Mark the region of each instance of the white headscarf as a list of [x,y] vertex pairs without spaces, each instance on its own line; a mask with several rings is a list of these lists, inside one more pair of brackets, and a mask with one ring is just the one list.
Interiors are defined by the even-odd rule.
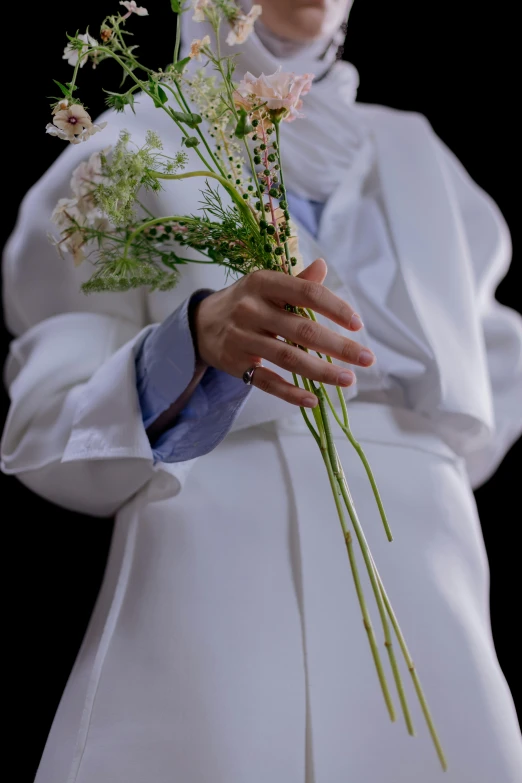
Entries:
[[[360,179],[369,167],[371,145],[366,128],[353,108],[359,81],[358,72],[352,64],[337,60],[337,51],[345,36],[341,30],[333,37],[324,38],[305,45],[293,44],[274,35],[264,26],[257,21],[255,30],[241,46],[228,47],[225,40],[228,33],[227,25],[222,26],[220,43],[222,52],[238,53],[234,77],[237,82],[249,71],[255,75],[274,73],[282,64],[283,70],[298,73],[313,73],[315,77],[311,90],[303,99],[304,118],[281,124],[281,148],[285,180],[288,190],[301,197],[321,202],[325,202],[341,181],[348,177]],[[206,22],[194,22],[190,11],[182,15],[182,43],[186,53],[193,39],[214,34]],[[242,5],[246,13],[252,5],[251,0],[243,0]],[[347,0],[346,19],[351,8],[353,0]]]

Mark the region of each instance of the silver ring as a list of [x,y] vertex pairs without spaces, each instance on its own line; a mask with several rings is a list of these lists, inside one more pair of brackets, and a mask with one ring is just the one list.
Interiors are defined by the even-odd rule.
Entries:
[[261,363],[255,363],[243,373],[242,378],[243,382],[247,385],[252,385],[253,381],[253,377],[256,369],[262,366]]

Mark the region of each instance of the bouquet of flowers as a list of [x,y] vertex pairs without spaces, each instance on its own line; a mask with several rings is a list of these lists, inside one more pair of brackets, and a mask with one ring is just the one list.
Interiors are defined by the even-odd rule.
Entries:
[[[122,132],[116,145],[92,156],[75,170],[71,182],[73,197],[59,200],[52,217],[60,233],[53,239],[59,250],[71,254],[76,265],[87,259],[93,264],[93,275],[83,285],[84,292],[123,291],[139,286],[165,291],[177,285],[179,267],[187,263],[219,264],[238,276],[267,269],[293,276],[300,262],[297,240],[288,209],[279,140],[280,124],[299,119],[303,96],[312,88],[312,74],[283,73],[247,75],[237,85],[234,81],[234,54],[220,51],[220,25],[229,25],[227,44],[235,47],[247,39],[262,8],[255,4],[246,16],[233,0],[170,0],[172,11],[178,16],[173,60],[165,69],[153,70],[139,61],[135,46],[128,45],[127,21],[133,16],[146,16],[149,12],[132,0],[123,0],[124,11],[104,18],[97,40],[88,33],[70,36],[63,56],[74,68],[70,83],[55,82],[62,93],[52,103],[52,122],[47,125],[47,132],[75,145],[86,141],[106,125],[94,123],[77,95],[79,71],[89,60],[94,66],[112,58],[122,70],[124,91],[107,93],[107,104],[119,113],[131,109],[139,93],[149,96],[157,110],[165,112],[180,131],[180,148],[173,157],[165,154],[160,137],[150,130],[142,147],[134,144],[128,132]],[[405,660],[442,768],[447,766],[421,685],[395,614],[364,535],[332,436],[332,426],[339,426],[357,452],[366,470],[388,540],[393,539],[369,462],[350,428],[347,406],[341,388],[337,387],[340,414],[323,385],[294,374],[294,384],[315,394],[319,402],[310,415],[304,407],[301,413],[324,461],[380,686],[392,722],[396,713],[363,590],[355,553],[355,539],[367,570],[382,629],[383,640],[408,732],[414,731],[395,652],[393,635]],[[151,215],[139,199],[143,191],[159,191],[164,180],[181,180],[194,177],[202,178],[202,202],[198,215]],[[214,33],[215,44],[208,35],[192,42],[189,55],[180,60],[180,16],[189,11],[195,21],[208,21]],[[187,170],[187,149],[192,149],[202,162],[198,170]],[[299,318],[317,320],[312,309],[286,306]],[[197,259],[181,256],[183,246],[198,251]],[[186,69],[192,59],[201,61],[200,69]]]

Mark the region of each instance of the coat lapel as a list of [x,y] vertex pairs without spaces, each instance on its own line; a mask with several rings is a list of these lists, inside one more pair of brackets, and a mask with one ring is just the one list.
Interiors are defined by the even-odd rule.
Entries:
[[[405,306],[413,313],[413,322],[409,326],[430,349],[429,369],[413,391],[414,407],[421,413],[434,417],[439,413],[468,413],[470,426],[477,419],[489,428],[493,426],[493,411],[484,344],[477,305],[472,263],[458,203],[437,138],[425,118],[420,115],[392,110],[382,107],[360,107],[373,137],[385,214],[396,256]],[[329,264],[335,268],[334,277],[347,281],[349,260],[342,249],[349,246],[348,235],[344,241],[343,230],[349,231],[349,222],[346,218],[353,195],[342,182],[325,209],[318,243]]]

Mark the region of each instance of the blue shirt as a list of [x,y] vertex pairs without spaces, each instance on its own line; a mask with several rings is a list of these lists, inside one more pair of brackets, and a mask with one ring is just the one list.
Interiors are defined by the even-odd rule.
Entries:
[[[248,397],[251,387],[245,385],[242,380],[211,367],[205,371],[202,379],[173,425],[151,444],[155,461],[176,462],[188,460],[209,453],[223,440]],[[183,392],[191,381],[195,370],[196,358],[188,317],[189,306],[213,292],[206,289],[192,295],[161,324],[153,328],[143,343],[136,359],[137,388],[145,428],[149,427]],[[312,235],[316,236],[323,204],[307,200],[287,193],[289,208]]]

